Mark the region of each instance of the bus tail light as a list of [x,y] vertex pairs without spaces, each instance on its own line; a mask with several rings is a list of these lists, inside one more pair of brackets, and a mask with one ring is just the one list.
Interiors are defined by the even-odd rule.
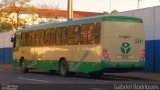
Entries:
[[109,57],[107,50],[104,50],[103,55],[104,55],[104,59],[108,59]]
[[141,58],[144,59],[145,57],[145,50],[143,50],[141,54]]

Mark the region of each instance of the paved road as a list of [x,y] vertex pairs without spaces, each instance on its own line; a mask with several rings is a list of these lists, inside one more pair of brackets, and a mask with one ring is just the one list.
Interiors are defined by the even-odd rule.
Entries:
[[[35,88],[34,90],[37,88],[41,88],[38,90],[43,90],[45,89],[43,88],[48,88],[44,90],[50,90],[49,89],[49,87],[52,88],[52,89],[57,87],[58,89],[59,90],[75,90],[75,88],[78,90],[107,90],[108,87],[109,88],[114,88],[114,85],[127,85],[144,84],[148,84],[146,85],[153,84],[158,84],[159,82],[150,81],[134,79],[126,77],[127,78],[123,77],[109,75],[105,75],[103,78],[99,79],[91,78],[85,75],[77,75],[73,77],[62,77],[57,74],[51,74],[47,72],[39,71],[32,71],[29,73],[22,73],[17,70],[0,70],[0,82],[2,86],[1,87],[7,87],[4,85],[9,84],[14,85],[22,85],[20,87],[27,85],[31,88]],[[65,86],[70,87],[70,89],[65,88]],[[23,90],[21,89],[19,89],[17,90]],[[3,89],[1,88],[0,88],[0,90]],[[25,90],[30,90],[28,89],[27,89]],[[112,90],[110,89],[109,89],[108,90]],[[5,90],[4,88],[3,90]]]

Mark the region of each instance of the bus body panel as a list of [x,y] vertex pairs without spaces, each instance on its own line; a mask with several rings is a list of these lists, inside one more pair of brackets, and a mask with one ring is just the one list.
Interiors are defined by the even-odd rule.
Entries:
[[107,21],[103,23],[104,30],[104,34],[103,40],[104,44],[103,46],[103,50],[107,50],[109,56],[109,60],[111,60],[107,63],[117,63],[117,67],[118,65],[118,63],[127,63],[125,64],[134,63],[139,63],[141,59],[141,53],[143,52],[144,48],[144,36],[143,25],[142,23],[128,22],[113,22]]
[[101,46],[99,45],[79,45],[79,53],[78,51],[79,55],[79,59],[75,61],[72,62],[76,62],[71,69],[72,70],[73,68],[73,71],[86,73],[92,71],[97,70],[95,69],[99,69],[102,67],[99,65],[101,62]]

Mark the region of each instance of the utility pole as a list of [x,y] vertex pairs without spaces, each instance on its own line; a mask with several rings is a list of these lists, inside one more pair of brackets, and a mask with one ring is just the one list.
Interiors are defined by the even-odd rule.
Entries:
[[110,1],[110,6],[109,4],[110,8],[110,14],[111,12],[111,3],[112,5],[111,0]]
[[137,5],[137,9],[139,9],[139,5],[140,1],[141,1],[143,0],[138,0]]
[[73,1],[72,0],[68,0],[68,21],[72,20],[73,18]]

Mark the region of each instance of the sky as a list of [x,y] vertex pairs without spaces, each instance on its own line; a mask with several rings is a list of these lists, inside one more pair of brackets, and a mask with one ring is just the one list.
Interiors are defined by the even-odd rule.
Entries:
[[[80,11],[98,12],[102,12],[106,11],[109,12],[115,9],[116,10],[118,10],[120,12],[132,10],[137,9],[137,4],[138,0],[73,0],[73,10]],[[35,6],[44,5],[44,4],[49,6],[53,7],[53,5],[59,5],[60,8],[66,10],[67,8],[67,1],[69,0],[32,0],[31,3],[31,4]],[[143,8],[156,6],[160,5],[160,0],[141,0],[139,6],[139,8]]]
[[[73,0],[73,10],[82,11],[98,12],[102,12],[106,11],[109,12],[115,9],[116,10],[121,11],[119,12],[125,11],[137,9],[137,4],[138,0],[79,0]],[[69,0],[32,0],[31,4],[36,5],[40,5],[38,4],[42,5],[44,4],[51,5],[59,5],[60,7],[61,8],[65,10],[67,9],[67,1]],[[160,0],[142,0],[141,2],[140,0],[139,8],[143,8],[156,6],[160,5]],[[110,2],[110,1],[111,1],[111,5]]]

